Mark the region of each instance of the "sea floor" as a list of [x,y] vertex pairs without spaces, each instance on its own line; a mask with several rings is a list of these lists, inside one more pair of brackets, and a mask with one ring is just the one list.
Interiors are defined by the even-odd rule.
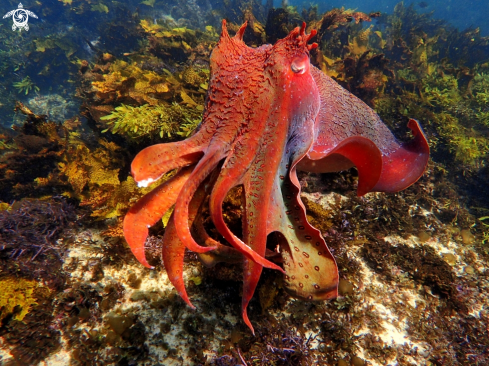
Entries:
[[[339,299],[330,302],[310,303],[289,298],[280,287],[280,277],[267,270],[249,309],[249,314],[256,331],[255,337],[240,319],[240,271],[231,266],[219,266],[212,269],[205,268],[190,254],[186,259],[184,275],[194,310],[185,305],[169,281],[164,268],[146,269],[129,256],[125,260],[107,261],[111,253],[101,249],[108,244],[100,229],[82,228],[75,234],[63,267],[70,276],[71,287],[65,290],[66,298],[58,297],[58,330],[61,335],[60,347],[38,365],[106,364],[155,365],[188,365],[201,364],[224,365],[342,365],[341,360],[357,365],[483,365],[487,357],[487,338],[476,338],[478,333],[487,332],[489,282],[486,275],[487,261],[474,251],[475,237],[438,235],[424,236],[392,234],[377,238],[389,251],[383,254],[386,268],[377,268],[371,251],[382,249],[345,241],[339,262],[342,280]],[[416,256],[424,252],[423,265],[439,267],[423,277],[416,276],[400,259],[406,252]],[[340,201],[347,205],[349,198],[335,193],[321,194],[303,193],[303,199],[320,204],[325,210],[330,210]],[[13,361],[8,344],[2,341],[1,354],[2,365]],[[451,284],[443,284],[440,275],[444,270],[453,276]],[[94,360],[89,364],[79,355],[85,351]],[[346,259],[356,268],[349,272],[342,265]],[[423,210],[427,221],[437,220],[430,211]],[[75,313],[68,311],[72,300],[79,309]],[[65,313],[59,311],[60,306],[67,308]],[[439,228],[447,226],[438,221]],[[369,194],[373,200],[378,194]],[[414,271],[427,270],[420,267]]]

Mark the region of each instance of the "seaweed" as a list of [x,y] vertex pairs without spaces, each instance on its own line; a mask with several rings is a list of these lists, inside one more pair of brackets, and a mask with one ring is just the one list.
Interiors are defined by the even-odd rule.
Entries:
[[285,9],[281,8],[272,9],[268,12],[268,16],[266,24],[265,31],[267,38],[267,42],[273,44],[278,40],[284,38],[290,32],[289,17],[289,13]]
[[[144,359],[148,350],[144,344],[145,338],[145,332],[141,323],[137,321],[137,318],[129,314],[110,313],[103,319],[103,312],[111,309],[114,305],[124,294],[124,286],[115,283],[102,289],[98,289],[88,284],[82,284],[76,283],[56,299],[55,306],[58,322],[63,329],[64,335],[67,339],[68,347],[71,352],[71,362],[81,365],[90,365],[96,362],[128,362],[127,359],[131,360]],[[91,324],[92,328],[89,333],[83,327],[75,326],[75,325]],[[101,350],[110,351],[107,353]]]
[[187,67],[180,71],[170,72],[167,65],[153,57],[145,57],[138,61],[131,64],[121,60],[114,60],[112,56],[106,55],[92,70],[85,73],[86,80],[92,84],[92,90],[84,87],[81,92],[94,101],[87,105],[87,116],[104,132],[111,131],[120,135],[133,143],[138,143],[155,140],[159,138],[170,140],[183,136],[187,136],[199,125],[209,74],[208,65],[198,66],[197,61],[193,66]]
[[[164,77],[150,70],[143,70],[135,63],[131,64],[121,60],[115,60],[115,62],[107,64],[104,68],[108,72],[99,76],[100,81],[93,81],[92,83],[96,93],[95,97],[103,101],[107,104],[120,102],[141,104],[145,102],[153,105],[157,104],[159,95],[169,92],[169,89]],[[92,70],[92,75],[95,75]]]
[[[108,121],[109,128],[101,132],[106,132],[110,129],[114,133],[118,133],[126,135],[131,138],[136,138],[144,136],[148,136],[153,137],[158,134],[160,138],[165,138],[170,139],[180,132],[181,135],[185,132],[179,131],[183,125],[182,121],[186,121],[191,122],[191,118],[197,121],[194,125],[194,129],[200,121],[199,118],[200,113],[196,111],[192,113],[193,109],[187,109],[175,103],[168,108],[164,105],[150,106],[147,104],[137,107],[127,106],[122,104],[118,107],[110,114],[99,119],[102,121]],[[185,135],[191,134],[192,130],[186,125]]]
[[119,6],[111,7],[112,17],[110,21],[104,21],[99,23],[98,32],[100,35],[97,46],[100,50],[102,47],[104,52],[120,57],[127,53],[136,52],[141,49],[144,37],[141,33],[139,26],[140,19],[138,13],[133,13],[121,2]]
[[[0,211],[0,240],[2,244],[0,252],[2,273],[20,274],[29,278],[41,280],[40,279],[57,287],[63,284],[64,275],[61,269],[67,247],[66,243],[76,218],[74,207],[70,205],[63,199],[58,197],[49,201],[33,200],[24,200],[16,203],[8,210]],[[62,234],[66,241],[59,240]]]
[[212,27],[208,27],[203,31],[191,29],[184,26],[176,27],[165,24],[152,24],[148,21],[144,19],[140,21],[141,28],[148,34],[149,50],[153,55],[165,60],[170,60],[173,62],[184,62],[206,54],[210,50],[217,40],[217,34]]
[[36,281],[23,279],[9,278],[4,278],[0,280],[0,308],[2,309],[0,315],[0,320],[3,324],[3,320],[8,317],[15,320],[22,321],[34,303],[36,304],[35,299],[33,296],[33,292],[38,285]]
[[370,56],[370,51],[365,51],[358,59],[351,57],[343,59],[343,69],[335,78],[342,79],[339,83],[345,85],[348,90],[359,97],[369,105],[375,105],[375,101],[384,93],[389,77],[393,77],[393,72],[387,66],[389,61],[381,54]]
[[18,89],[18,93],[23,93],[27,96],[31,90],[37,91],[38,93],[40,89],[33,83],[29,76],[24,77],[20,82],[17,82],[13,84],[14,88]]
[[362,249],[362,254],[372,269],[381,273],[389,280],[393,280],[392,273],[392,266],[397,266],[411,276],[415,282],[430,288],[432,293],[436,294],[445,299],[448,307],[462,313],[467,313],[467,307],[459,296],[455,283],[455,278],[450,266],[439,256],[435,252],[430,246],[422,245],[413,248],[406,245],[399,245],[394,247],[387,243],[383,242],[369,242]]
[[43,184],[55,169],[57,163],[65,150],[67,142],[67,130],[58,124],[47,120],[45,116],[37,115],[20,102],[15,107],[28,117],[22,127],[16,127],[17,136],[11,136],[7,139],[9,145],[0,158],[0,171],[2,175],[0,179],[0,200],[6,202],[16,198],[29,197],[39,197],[51,191],[49,186]]
[[99,146],[95,149],[91,149],[80,140],[68,146],[67,154],[63,155],[62,161],[58,164],[60,181],[64,182],[66,186],[72,188],[63,192],[64,196],[75,198],[79,200],[81,206],[90,208],[90,216],[99,220],[117,217],[123,214],[129,209],[131,200],[142,195],[138,190],[133,178],[128,176],[124,182],[119,179],[120,167],[125,163],[119,146],[114,143],[99,139]]
[[[3,319],[0,329],[0,334],[8,346],[13,359],[5,358],[5,364],[19,364],[32,365],[38,363],[56,351],[61,347],[61,338],[53,313],[53,303],[55,292],[44,286],[35,285],[31,295],[34,300],[28,312],[21,320],[14,317],[8,317]],[[23,280],[16,279],[18,284],[22,284]]]

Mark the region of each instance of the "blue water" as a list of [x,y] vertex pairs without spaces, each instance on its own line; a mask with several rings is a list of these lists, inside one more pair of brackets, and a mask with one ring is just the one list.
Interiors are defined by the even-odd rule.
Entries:
[[[403,5],[408,6],[413,3],[416,10],[420,13],[427,13],[432,12],[435,18],[443,19],[454,26],[461,30],[471,27],[480,27],[482,35],[489,35],[489,28],[487,24],[487,16],[489,13],[489,1],[485,0],[474,0],[470,1],[456,0],[430,0],[424,2],[428,5],[425,7],[418,6],[422,1],[405,1]],[[385,13],[391,14],[395,6],[399,1],[395,0],[356,0],[346,1],[338,0],[311,2],[311,1],[290,0],[288,5],[299,6],[308,6],[312,3],[317,3],[319,6],[320,13],[336,7],[344,7],[347,9],[355,9],[366,13],[379,11]],[[282,1],[275,1],[274,5],[279,6]]]

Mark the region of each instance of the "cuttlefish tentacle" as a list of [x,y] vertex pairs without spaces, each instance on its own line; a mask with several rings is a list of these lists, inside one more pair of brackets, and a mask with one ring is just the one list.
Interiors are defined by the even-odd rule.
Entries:
[[306,216],[305,208],[300,198],[300,185],[296,172],[297,164],[306,154],[313,142],[314,134],[314,121],[308,120],[300,126],[293,126],[294,135],[290,138],[283,158],[275,179],[274,190],[269,210],[269,232],[279,232],[278,238],[285,272],[284,287],[293,296],[307,300],[324,300],[333,298],[337,296],[338,272],[336,263],[325,242],[319,230],[310,225]]
[[[203,220],[202,209],[198,210],[198,211],[192,227],[194,237],[199,244],[217,248],[211,252],[201,253],[198,254],[199,259],[203,262],[203,264],[209,267],[213,267],[217,263],[221,261],[232,263],[240,262],[243,258],[241,254],[233,247],[221,244],[221,243],[214,239],[209,235],[204,227]],[[206,198],[209,194],[209,189],[207,188],[212,186],[212,183],[206,183]],[[205,202],[205,199],[202,203],[202,206]],[[215,182],[215,178],[214,180],[211,182]]]
[[[252,298],[262,272],[263,266],[257,264],[251,260],[244,258],[243,279],[243,288],[241,312],[242,318],[244,322],[254,335],[254,329],[249,319],[247,312],[247,307]],[[265,238],[265,242],[259,243],[255,241],[251,244],[250,239],[254,238],[254,225],[249,226],[249,215],[253,216],[256,211],[255,209],[257,196],[250,196],[247,192],[251,191],[249,184],[245,184],[243,191],[243,214],[242,218],[243,224],[243,240],[253,246],[253,250],[257,252],[258,255],[264,255],[266,250],[266,235]]]
[[[203,214],[200,212],[194,222],[192,227],[194,236],[197,242],[203,245],[216,247],[215,250],[205,253],[198,253],[199,260],[208,268],[212,268],[218,263],[222,262],[227,263],[242,263],[245,256],[234,247],[232,246],[224,245],[209,236],[203,225]],[[267,249],[265,255],[267,259],[269,258],[275,261],[280,261],[280,254]]]
[[154,225],[175,203],[183,186],[187,181],[193,169],[193,166],[182,169],[174,176],[141,198],[129,211],[124,218],[123,229],[124,235],[129,246],[136,259],[147,268],[153,268],[148,263],[145,256],[144,247],[145,242],[148,235],[148,228]]
[[241,263],[243,260],[243,255],[233,247],[222,244],[210,237],[203,226],[202,215],[199,215],[195,221],[193,228],[196,238],[199,238],[204,245],[216,247],[216,249],[210,252],[198,254],[199,260],[208,268],[214,267],[218,262],[233,263]]
[[272,269],[283,271],[281,267],[264,258],[265,251],[263,254],[258,253],[254,248],[247,245],[246,242],[240,239],[233,234],[224,222],[222,211],[222,204],[226,195],[229,190],[228,188],[222,189],[226,186],[222,184],[216,192],[211,198],[210,202],[212,202],[212,219],[214,224],[221,235],[238,251],[248,258],[262,266]]
[[204,228],[203,219],[203,206],[208,202],[204,199],[208,197],[213,185],[214,185],[220,172],[216,169],[212,174],[208,181],[204,181],[203,185],[205,190],[205,195],[201,203],[201,207],[197,210],[195,218],[191,227],[193,236],[199,244],[211,247],[215,247],[216,249],[212,251],[204,253],[198,253],[199,260],[206,266],[210,268],[215,266],[218,262],[235,263],[241,263],[244,256],[233,247],[222,244],[211,237]]
[[255,291],[260,277],[262,272],[263,267],[255,262],[245,259],[244,262],[243,287],[243,291],[241,311],[242,318],[244,322],[249,328],[253,334],[255,334],[254,329],[248,316],[247,311],[247,307]]

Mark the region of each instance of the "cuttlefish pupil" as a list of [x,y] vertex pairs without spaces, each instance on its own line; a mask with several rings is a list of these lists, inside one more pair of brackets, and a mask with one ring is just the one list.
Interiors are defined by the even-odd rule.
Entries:
[[[211,75],[201,124],[192,136],[183,141],[153,145],[142,150],[131,164],[131,174],[141,186],[155,181],[171,170],[178,170],[174,176],[140,199],[129,211],[124,220],[124,235],[131,250],[140,263],[152,269],[145,257],[145,242],[148,236],[148,228],[158,222],[164,214],[174,206],[174,210],[166,226],[162,247],[162,259],[170,280],[186,303],[193,308],[186,291],[183,276],[184,253],[186,249],[196,252],[205,265],[212,266],[221,261],[239,263],[243,266],[242,318],[253,332],[247,313],[247,307],[256,289],[263,267],[274,269],[283,273],[286,280],[283,285],[289,295],[306,300],[325,300],[337,297],[339,276],[336,263],[321,233],[308,222],[304,205],[301,200],[297,170],[316,172],[334,172],[356,167],[358,171],[358,196],[372,191],[395,192],[414,184],[424,172],[429,156],[428,144],[418,123],[413,119],[407,123],[415,138],[406,143],[400,144],[373,110],[310,63],[309,52],[318,45],[308,43],[317,31],[306,34],[306,23],[275,44],[250,49],[243,41],[246,22],[231,39],[223,19],[221,37],[210,57]],[[242,187],[242,237],[237,237],[227,226],[223,217],[223,203],[229,191],[235,187]],[[209,236],[203,225],[203,211],[208,211],[216,229],[224,239],[222,244]],[[278,246],[280,256],[266,248],[268,236],[273,237],[274,246]]]

